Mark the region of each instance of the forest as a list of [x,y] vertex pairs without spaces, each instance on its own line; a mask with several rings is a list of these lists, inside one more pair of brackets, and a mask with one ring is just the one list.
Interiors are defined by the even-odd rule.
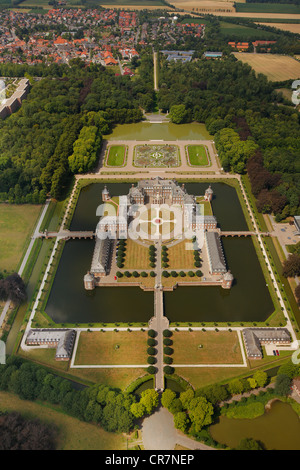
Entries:
[[[102,137],[109,133],[113,125],[140,121],[143,117],[142,109],[152,111],[156,104],[156,96],[153,89],[153,64],[151,51],[145,51],[142,55],[138,74],[133,81],[127,76],[117,76],[98,65],[85,66],[80,60],[73,61],[70,67],[52,67],[53,77],[48,75],[50,67],[38,66],[38,74],[46,76],[40,80],[31,79],[32,87],[20,110],[0,123],[0,201],[19,203],[42,203],[49,194],[58,200],[63,197],[74,173],[90,171],[96,164]],[[232,56],[226,57],[221,61],[209,61],[202,59],[186,64],[171,64],[160,54],[159,91],[157,95],[158,106],[164,112],[170,112],[171,120],[177,124],[194,121],[205,122],[208,130],[215,138],[223,167],[227,171],[242,173],[248,172],[259,211],[274,212],[278,221],[299,213],[300,180],[299,175],[299,156],[300,136],[299,115],[275,90],[278,85],[270,82],[261,74],[257,76],[248,64],[243,64]],[[7,73],[17,75],[18,65],[0,65],[0,75]],[[22,74],[28,72],[24,66],[20,66]],[[87,151],[91,157],[84,160],[84,156]]]
[[[50,67],[41,66],[37,69],[40,75],[47,75],[41,80],[31,80],[32,84],[31,91],[19,111],[0,122],[0,201],[8,201],[12,203],[43,203],[48,193],[55,198],[62,198],[74,172],[88,171],[97,162],[102,134],[109,132],[114,124],[136,122],[142,119],[141,106],[150,110],[154,102],[154,94],[151,83],[151,76],[148,72],[149,62],[148,57],[144,61],[142,55],[141,64],[141,76],[133,81],[127,76],[116,76],[101,66],[86,67],[81,61],[75,60],[70,67],[53,68],[53,77],[48,76]],[[79,162],[85,149],[79,145],[83,135],[92,134],[93,123],[84,122],[91,118],[90,112],[98,113],[97,123],[101,122],[101,131],[97,132],[89,150],[92,160],[89,164],[81,165]],[[18,76],[26,73],[26,66],[0,66],[0,74]],[[90,127],[88,131],[83,127]]]
[[275,212],[278,222],[289,215],[299,214],[300,181],[299,177],[300,165],[299,157],[300,139],[300,131],[299,116],[292,106],[287,106],[275,91],[275,86],[262,74],[256,76],[250,66],[237,61],[232,57],[222,61],[209,61],[201,60],[187,64],[168,64],[164,58],[160,56],[160,89],[158,93],[158,106],[165,111],[170,111],[171,120],[177,123],[196,121],[205,122],[207,129],[214,137],[224,170],[242,173],[248,170],[253,192],[257,198],[259,210],[263,212]]
[[37,419],[28,419],[16,412],[9,413],[0,413],[0,450],[55,450],[56,446],[56,442],[57,430],[51,425],[41,422]]

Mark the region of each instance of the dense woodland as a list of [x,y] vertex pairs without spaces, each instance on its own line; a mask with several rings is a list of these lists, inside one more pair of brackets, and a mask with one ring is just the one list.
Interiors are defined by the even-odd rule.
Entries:
[[55,450],[56,444],[57,429],[45,423],[43,423],[36,419],[23,418],[19,413],[13,412],[11,413],[6,413],[0,414],[0,450]]
[[278,222],[289,215],[299,214],[300,180],[299,176],[300,168],[300,134],[299,113],[291,106],[286,106],[282,99],[274,90],[274,85],[268,81],[264,75],[256,76],[251,67],[232,58],[222,61],[206,61],[202,60],[184,65],[176,63],[169,66],[161,56],[160,81],[160,89],[158,93],[158,105],[165,111],[169,111],[173,122],[180,123],[194,121],[205,122],[208,130],[214,136],[223,167],[227,171],[242,173],[248,170],[253,192],[257,199],[258,209],[263,212],[275,212]]
[[153,88],[153,73],[152,50],[147,50],[142,54],[137,76],[133,80],[126,76],[118,76],[98,65],[85,66],[80,60],[73,60],[71,67],[59,66],[48,67],[41,65],[31,68],[9,64],[0,65],[0,75],[17,76],[30,72],[46,78],[36,81],[30,76],[32,85],[30,93],[19,111],[0,123],[0,200],[19,203],[27,202],[42,203],[48,194],[58,199],[62,197],[69,185],[71,174],[90,171],[96,164],[103,135],[108,134],[114,124],[136,122],[143,118],[143,110],[152,111],[157,104],[165,112],[169,111],[171,120],[176,123],[196,121],[205,123],[209,132],[214,135],[224,170],[242,173],[248,172],[259,210],[263,212],[274,212],[278,221],[299,212],[300,181],[299,176],[300,165],[299,160],[300,134],[299,115],[274,89],[279,85],[270,83],[264,75],[256,76],[251,67],[238,61],[232,55],[220,61],[207,61],[202,59],[186,64],[170,64],[160,55],[159,90],[156,98]]
[[[37,81],[31,80],[33,84],[30,92],[19,111],[8,118],[0,122],[0,200],[19,203],[42,203],[49,193],[56,198],[61,198],[68,184],[70,176],[74,173],[90,170],[97,160],[102,134],[108,133],[114,124],[140,121],[142,117],[141,107],[150,110],[154,102],[154,95],[149,72],[149,58],[141,59],[140,77],[133,81],[127,76],[116,76],[100,66],[85,67],[80,61],[75,61],[70,68],[52,68],[53,76]],[[0,75],[18,76],[24,74],[28,69],[23,67],[3,65],[0,69]],[[39,75],[48,74],[51,67],[41,66],[36,69]],[[92,161],[83,163],[86,152],[92,157]],[[93,120],[100,129],[95,132]],[[89,140],[85,139],[89,134]]]

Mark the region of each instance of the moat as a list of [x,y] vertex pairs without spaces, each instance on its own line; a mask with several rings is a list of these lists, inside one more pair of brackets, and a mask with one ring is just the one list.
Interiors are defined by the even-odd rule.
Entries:
[[[234,285],[230,291],[225,291],[220,287],[179,287],[174,292],[164,292],[165,315],[173,322],[232,321],[264,321],[272,312],[274,308],[251,238],[222,238],[225,256],[235,277]],[[85,291],[81,280],[89,267],[94,245],[94,240],[73,240],[66,242],[46,307],[46,312],[56,323],[147,322],[153,315],[153,292],[145,292],[138,287],[102,287],[92,292]],[[212,203],[213,211],[222,230],[247,230],[247,225],[235,189],[223,183],[212,183],[215,196]],[[82,189],[70,228],[70,230],[93,230],[97,222],[96,209],[101,202],[101,192],[105,183],[95,183]],[[131,184],[107,184],[112,195],[119,195],[127,192]],[[200,195],[207,186],[207,183],[186,183],[187,190]]]

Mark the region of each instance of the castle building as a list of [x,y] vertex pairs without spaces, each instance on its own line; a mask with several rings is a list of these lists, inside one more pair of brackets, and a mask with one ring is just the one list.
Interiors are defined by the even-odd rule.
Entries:
[[[211,275],[224,275],[221,284],[224,289],[231,289],[234,277],[227,269],[220,237],[217,228],[217,218],[212,215],[204,215],[203,205],[197,204],[195,196],[188,194],[183,183],[181,186],[174,180],[168,180],[158,177],[139,181],[136,186],[132,184],[128,194],[119,197],[118,215],[104,215],[98,223],[96,232],[97,236],[90,270],[84,277],[84,286],[86,290],[91,290],[100,285],[101,279],[109,273],[110,258],[114,239],[127,238],[127,233],[130,217],[134,217],[136,213],[135,205],[168,205],[181,206],[185,231],[191,230],[197,238],[197,232],[204,233]],[[204,200],[211,202],[213,195],[213,191],[210,185],[206,190]],[[106,185],[102,192],[102,202],[110,201],[110,195]]]
[[102,201],[105,202],[109,201],[110,199],[110,195],[109,191],[106,186],[106,184],[104,188],[102,191]]
[[210,185],[209,186],[205,191],[204,199],[207,201],[211,202],[213,197],[213,191]]
[[108,236],[103,239],[96,237],[96,241],[93,256],[90,270],[84,277],[84,286],[86,290],[93,290],[95,286],[99,285],[101,278],[107,275],[109,271],[109,264],[112,248],[112,241]]
[[156,178],[139,181],[136,187],[132,186],[129,192],[129,199],[130,203],[143,204],[177,204],[183,205],[186,204],[195,204],[195,198],[187,193],[183,185],[179,187],[178,183],[172,180],[165,180],[157,176]]
[[206,231],[205,234],[205,241],[208,258],[209,262],[210,272],[212,275],[216,275],[223,274],[227,273],[226,263],[220,238],[218,233],[214,231],[210,232]]
[[224,274],[222,282],[222,288],[225,289],[229,289],[233,286],[232,285],[234,278],[230,270],[228,270],[227,273]]

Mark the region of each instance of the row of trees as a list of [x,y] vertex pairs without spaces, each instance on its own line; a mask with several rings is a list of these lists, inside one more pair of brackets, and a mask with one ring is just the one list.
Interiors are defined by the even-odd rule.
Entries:
[[72,173],[84,173],[92,170],[96,164],[99,154],[101,146],[102,138],[101,134],[99,130],[96,126],[84,126],[81,130],[78,139],[74,142],[72,155],[69,156],[68,160],[70,169]]
[[20,357],[9,356],[6,365],[0,365],[0,389],[15,393],[22,399],[34,401],[41,400],[60,405],[63,411],[81,420],[97,423],[106,430],[110,432],[129,432],[135,424],[135,419],[149,415],[158,404],[158,393],[153,389],[147,390],[142,393],[139,400],[134,394],[124,392],[104,385],[97,385],[80,390],[75,390],[69,381],[53,375],[40,366],[24,362]]

